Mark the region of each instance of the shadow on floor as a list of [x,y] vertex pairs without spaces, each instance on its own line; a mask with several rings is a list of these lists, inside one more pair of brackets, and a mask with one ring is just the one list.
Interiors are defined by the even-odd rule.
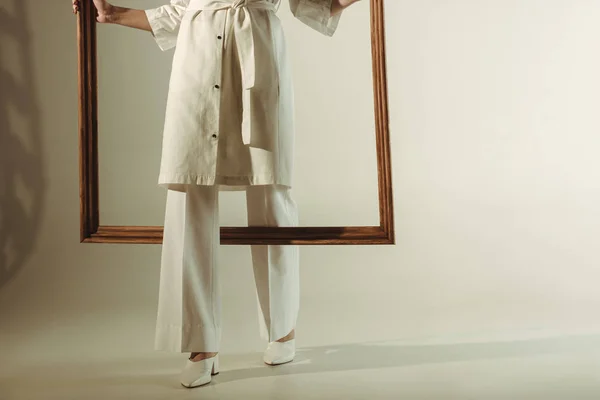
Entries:
[[[273,367],[227,370],[221,373],[216,380],[219,383],[273,376],[281,376],[298,374],[336,372],[356,370],[407,367],[430,364],[509,358],[519,358],[549,354],[583,352],[600,348],[600,335],[589,335],[587,336],[570,336],[532,340],[497,342],[421,345],[395,345],[388,342],[355,344],[300,349],[294,362],[289,364]],[[255,355],[256,359],[260,360],[260,355]]]
[[[581,335],[530,340],[498,342],[419,345],[406,345],[381,342],[338,345],[299,349],[296,360],[292,363],[271,368],[261,363],[261,354],[223,355],[221,361],[222,372],[214,378],[211,387],[251,379],[282,376],[363,370],[410,367],[431,364],[487,360],[507,358],[524,358],[563,353],[584,353],[600,348],[600,335]],[[185,389],[178,382],[178,375],[186,360],[183,356],[179,359],[158,360],[149,356],[143,359],[131,359],[96,361],[83,358],[81,364],[59,364],[56,359],[52,364],[40,365],[14,372],[4,379],[7,384],[0,384],[0,390],[7,394],[16,388],[26,386],[31,387],[35,386],[46,391],[54,389],[96,391],[106,387],[125,386],[130,387],[141,385],[147,389]],[[228,369],[228,365],[239,365],[244,367]]]

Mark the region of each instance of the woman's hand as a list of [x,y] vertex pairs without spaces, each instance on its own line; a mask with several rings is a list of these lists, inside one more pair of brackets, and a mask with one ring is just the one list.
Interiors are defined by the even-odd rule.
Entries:
[[115,6],[109,3],[105,0],[72,0],[73,12],[76,13],[80,10],[80,5],[82,1],[92,1],[98,13],[97,20],[100,23],[111,23],[152,32],[152,29],[144,10],[131,9],[129,8]]
[[346,8],[360,0],[334,0],[332,1],[331,10],[331,14],[332,16],[337,14],[341,12]]
[[100,23],[110,23],[114,22],[114,7],[109,3],[105,0],[72,0],[73,12],[76,13],[79,11],[80,1],[93,1],[95,7],[98,13],[97,21]]

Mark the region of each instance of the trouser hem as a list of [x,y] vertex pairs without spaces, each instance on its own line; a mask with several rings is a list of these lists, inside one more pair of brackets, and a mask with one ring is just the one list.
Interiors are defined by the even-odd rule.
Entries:
[[180,352],[218,352],[220,345],[220,329],[208,328],[201,325],[157,325],[154,348],[157,351]]

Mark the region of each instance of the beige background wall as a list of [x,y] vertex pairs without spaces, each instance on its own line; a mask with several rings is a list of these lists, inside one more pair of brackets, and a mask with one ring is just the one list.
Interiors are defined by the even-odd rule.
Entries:
[[[298,329],[300,347],[393,340],[436,342],[515,340],[556,335],[591,334],[600,331],[598,278],[600,223],[599,113],[600,55],[596,50],[600,29],[600,3],[586,0],[497,0],[423,1],[386,0],[389,84],[397,245],[381,247],[304,247],[302,251],[302,308]],[[150,357],[156,308],[160,246],[79,244],[76,54],[75,21],[67,1],[0,0],[0,353],[27,363],[41,352],[64,362],[78,360],[82,354],[99,359]],[[223,353],[262,351],[263,344],[259,338],[248,247],[221,247],[224,299]],[[339,29],[349,40],[334,39],[326,43],[287,17],[289,35],[304,35],[324,53],[330,45],[352,49],[352,23],[369,17],[366,1],[349,10]],[[373,170],[360,181],[345,179],[353,194],[372,189]],[[321,198],[304,196],[306,215],[318,215]],[[361,214],[364,209],[342,200],[335,207],[343,215]],[[322,171],[307,166],[297,172],[298,182],[306,183]],[[326,109],[313,117],[332,129],[331,135],[340,136]],[[157,57],[149,37],[135,37],[144,44],[142,57]],[[350,155],[362,153],[362,140],[343,140]],[[330,70],[353,82],[352,69],[336,68]],[[297,85],[311,85],[308,74],[300,70]],[[340,150],[330,152],[332,166],[345,157]],[[366,112],[356,124],[371,126]],[[368,221],[373,211],[365,209],[363,217]]]

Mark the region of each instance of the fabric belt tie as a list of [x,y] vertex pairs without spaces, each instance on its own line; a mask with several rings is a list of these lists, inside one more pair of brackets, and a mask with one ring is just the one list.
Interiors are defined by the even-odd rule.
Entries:
[[244,145],[250,144],[251,128],[251,101],[249,89],[253,88],[255,84],[256,74],[256,64],[254,38],[252,27],[252,22],[249,9],[260,9],[272,11],[277,11],[276,5],[266,0],[236,0],[232,1],[222,0],[192,0],[188,8],[209,11],[228,11],[228,16],[232,17],[232,26],[235,37],[242,78],[242,86],[244,90],[242,102],[243,107],[241,132]]

